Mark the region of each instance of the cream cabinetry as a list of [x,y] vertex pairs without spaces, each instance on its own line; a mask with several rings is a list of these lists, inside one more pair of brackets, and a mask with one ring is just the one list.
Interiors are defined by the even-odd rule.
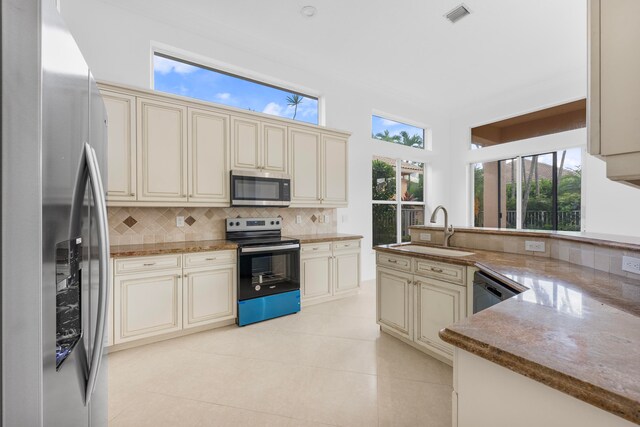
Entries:
[[636,47],[640,40],[640,28],[635,19],[640,13],[640,2],[633,0],[590,0],[589,11],[589,68],[588,119],[589,154],[603,156],[607,164],[607,176],[611,179],[628,183],[640,187],[640,135],[637,131],[637,124],[640,120],[640,81],[640,52]]
[[439,338],[439,330],[466,317],[467,309],[467,267],[424,259],[379,252],[377,256],[377,320],[383,330],[402,339],[409,344],[450,364],[453,357],[453,347]]
[[236,256],[233,250],[141,257],[116,258],[112,261],[113,272],[113,340],[109,343],[116,345],[147,342],[181,334],[184,331],[198,330],[231,324],[236,320]]
[[137,128],[138,142],[138,201],[187,201],[187,108],[181,105],[141,98],[137,98],[137,110],[138,124]]
[[229,178],[231,169],[239,169],[291,174],[292,207],[342,207],[348,204],[348,134],[340,131],[274,118],[229,107],[152,91],[129,88],[101,82],[100,87],[109,114],[109,173],[108,202],[110,206],[229,206]]
[[246,169],[283,172],[287,172],[287,132],[285,126],[244,117],[232,116],[232,169]]
[[360,240],[355,240],[345,241],[302,244],[301,249],[301,287],[302,303],[307,304],[321,302],[351,294],[359,289],[360,285]]
[[188,108],[188,163],[187,168],[189,172],[188,187],[188,198],[189,202],[205,203],[209,206],[229,206],[229,116],[208,110]]
[[108,187],[107,196],[109,200],[136,201],[136,135],[136,100],[134,96],[108,91],[101,92],[107,112],[108,120]]
[[184,309],[183,328],[189,328],[212,323],[222,320],[236,319],[236,268],[235,264],[212,267],[203,267],[192,269],[185,269],[184,278],[184,287],[183,291]]
[[291,206],[318,206],[335,207],[346,206],[348,198],[348,165],[347,140],[339,136],[290,127],[289,132],[292,185]]

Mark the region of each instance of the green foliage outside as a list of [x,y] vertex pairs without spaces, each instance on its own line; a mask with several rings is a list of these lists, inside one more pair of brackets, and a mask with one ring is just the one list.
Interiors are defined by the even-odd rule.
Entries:
[[424,147],[423,137],[418,134],[415,134],[411,136],[405,131],[401,131],[398,135],[391,135],[389,130],[385,130],[376,134],[372,134],[372,137],[378,139],[395,143],[401,144],[406,146],[422,148]]

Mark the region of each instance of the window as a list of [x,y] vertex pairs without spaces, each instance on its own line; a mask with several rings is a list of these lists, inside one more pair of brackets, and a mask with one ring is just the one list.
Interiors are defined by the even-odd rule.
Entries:
[[372,163],[372,193],[373,245],[379,245],[410,241],[409,227],[413,225],[424,224],[425,207],[424,202],[424,181],[425,163],[374,156]]
[[481,227],[515,228],[544,230],[581,231],[581,148],[573,148],[555,152],[524,156],[492,162],[473,164],[474,182],[474,226]]
[[416,148],[425,148],[425,129],[377,116],[372,114],[372,138]]
[[314,124],[318,124],[318,98],[241,77],[225,72],[206,67],[186,61],[180,60],[155,52],[153,57],[154,85],[155,90],[217,103],[263,113]]

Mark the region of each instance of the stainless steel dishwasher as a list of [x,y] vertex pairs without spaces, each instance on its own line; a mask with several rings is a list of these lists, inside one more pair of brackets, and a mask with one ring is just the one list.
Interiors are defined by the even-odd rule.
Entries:
[[474,275],[473,286],[473,313],[476,313],[514,296],[521,292],[498,280],[478,270]]

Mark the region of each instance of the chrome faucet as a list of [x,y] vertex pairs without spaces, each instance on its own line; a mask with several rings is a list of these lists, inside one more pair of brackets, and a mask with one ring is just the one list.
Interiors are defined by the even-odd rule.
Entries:
[[448,213],[445,207],[439,204],[434,210],[430,219],[430,223],[435,223],[438,211],[441,210],[444,212],[444,241],[443,246],[448,248],[449,244],[449,240],[454,233],[453,225],[448,225]]

